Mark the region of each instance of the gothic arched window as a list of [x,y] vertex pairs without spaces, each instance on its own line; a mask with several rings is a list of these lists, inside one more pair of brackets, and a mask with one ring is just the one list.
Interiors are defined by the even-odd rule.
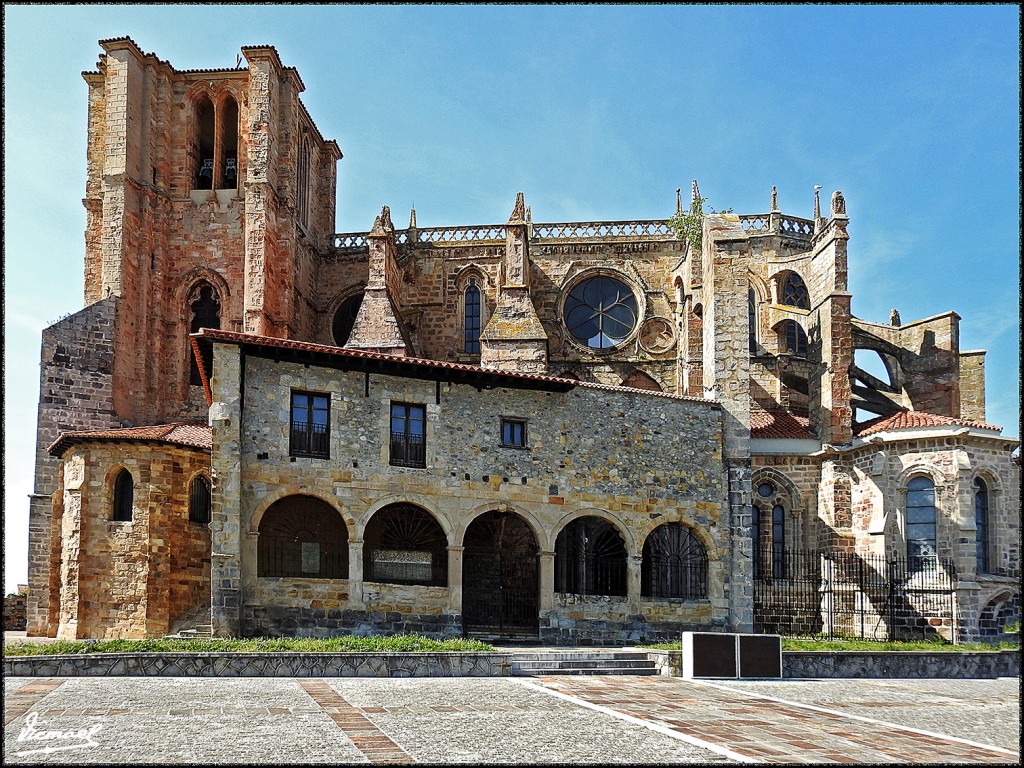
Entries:
[[[197,333],[201,328],[220,329],[220,303],[217,297],[215,289],[208,283],[203,283],[198,286],[198,292],[194,289],[192,293],[196,297],[189,306],[191,312],[190,333]],[[189,384],[194,385],[203,385],[197,361],[189,346],[190,371]],[[203,352],[203,365],[208,374],[212,369],[213,356],[212,347],[206,347]]]
[[753,355],[757,353],[757,310],[756,293],[752,287],[748,289],[748,335],[749,353]]
[[785,577],[785,511],[782,505],[774,505],[772,509],[772,535],[771,539],[772,553],[772,578],[780,579]]
[[989,492],[986,482],[979,477],[974,480],[974,492],[975,506],[977,573],[990,573],[990,538],[991,534],[989,512]]
[[114,484],[112,521],[127,522],[133,520],[133,503],[134,481],[130,472],[126,469],[122,469],[117,475]]
[[924,567],[923,558],[933,559],[937,555],[936,530],[935,486],[931,478],[923,475],[913,477],[906,485],[906,538],[908,558],[918,562],[910,564],[914,568]]
[[226,96],[220,106],[218,113],[220,128],[221,145],[220,152],[220,175],[218,189],[235,189],[238,185],[238,104],[231,96]]
[[360,292],[345,299],[335,313],[332,324],[332,335],[336,345],[343,346],[348,342],[363,300],[363,293]]
[[480,350],[481,314],[481,294],[476,282],[476,278],[470,278],[465,292],[464,305],[464,353],[478,354]]
[[308,204],[309,200],[309,185],[311,154],[310,141],[308,137],[304,135],[301,142],[297,165],[296,198],[300,223],[308,224],[309,216]]
[[196,106],[196,124],[195,147],[197,154],[196,172],[193,189],[212,189],[214,176],[215,142],[215,109],[208,97],[203,96]]
[[194,164],[193,189],[236,189],[238,185],[239,128],[239,111],[237,102],[231,95],[226,95],[215,105],[207,94],[202,94],[195,102],[195,127],[191,150]]
[[806,285],[800,276],[793,272],[788,272],[783,282],[780,299],[780,304],[805,310],[810,310],[810,305],[809,294]]

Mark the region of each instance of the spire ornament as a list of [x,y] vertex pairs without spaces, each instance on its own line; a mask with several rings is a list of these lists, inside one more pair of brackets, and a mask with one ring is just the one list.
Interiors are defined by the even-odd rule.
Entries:
[[779,210],[778,205],[777,190],[774,184],[771,191],[771,205],[770,212],[776,212]]

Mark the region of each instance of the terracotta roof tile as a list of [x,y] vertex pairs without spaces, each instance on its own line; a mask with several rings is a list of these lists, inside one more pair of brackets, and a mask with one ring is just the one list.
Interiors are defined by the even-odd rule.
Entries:
[[51,455],[60,456],[73,444],[89,441],[156,441],[206,450],[212,450],[212,435],[210,427],[206,424],[189,422],[176,422],[169,424],[99,430],[62,432],[58,438],[49,446],[48,451]]
[[[500,371],[477,366],[423,358],[402,357],[364,350],[352,349],[282,338],[203,328],[191,337],[197,341],[204,340],[310,352],[334,357],[385,362],[399,368],[431,368],[482,375],[498,382],[504,379],[510,382],[525,381],[549,384],[554,388],[564,391],[577,387],[632,393],[718,405],[714,401],[669,393],[600,384],[540,374]],[[207,376],[203,369],[202,375]]]
[[884,431],[945,426],[960,426],[997,431],[1001,431],[1002,427],[991,425],[983,422],[950,417],[919,411],[902,411],[892,416],[876,418],[862,424],[856,429],[855,434],[862,437]]
[[751,438],[760,439],[818,439],[809,431],[809,417],[795,415],[783,409],[764,410],[760,409],[751,409]]

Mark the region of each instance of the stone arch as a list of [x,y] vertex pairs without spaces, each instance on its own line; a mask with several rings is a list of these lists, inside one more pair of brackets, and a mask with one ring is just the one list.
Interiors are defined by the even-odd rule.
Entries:
[[[343,508],[339,507],[335,498],[328,494],[315,489],[302,487],[298,489],[294,486],[282,486],[274,489],[261,498],[249,516],[245,534],[257,534],[263,517],[269,507],[278,501],[290,496],[309,496],[327,504],[340,516],[347,529],[351,532],[355,526],[355,521]],[[355,540],[350,532],[349,541]]]
[[628,590],[628,561],[632,542],[616,519],[607,515],[589,514],[584,510],[553,528],[554,543],[554,590],[561,593],[626,597]]
[[436,517],[422,506],[405,502],[397,502],[379,508],[366,520],[361,537],[364,543],[363,581],[383,583],[399,583],[446,587],[448,583],[448,535]]
[[705,600],[711,597],[710,587],[712,572],[712,550],[703,539],[695,526],[683,521],[663,521],[649,531],[645,537],[641,551],[641,597],[649,599],[664,599]]
[[553,546],[550,533],[534,514],[516,505],[505,502],[489,502],[477,506],[455,527],[453,540],[456,546],[464,547],[466,532],[473,522],[487,513],[493,511],[514,513],[525,520],[533,532],[541,551],[551,551]]
[[[190,522],[204,523],[208,524],[212,518],[212,496],[213,486],[211,474],[207,469],[200,469],[191,473],[187,479],[185,487],[188,501],[186,513],[187,517]],[[196,512],[194,505],[198,500],[194,495],[197,491],[196,484],[203,481],[206,483],[209,495],[207,501],[205,512],[206,521],[201,521],[194,518]]]
[[261,514],[257,530],[257,577],[279,577],[349,579],[349,529],[334,505],[317,496],[301,493],[290,493],[265,506]]
[[[132,522],[136,519],[135,512],[137,504],[137,500],[135,491],[138,484],[138,479],[133,471],[123,463],[116,463],[109,468],[104,478],[104,498],[105,502],[104,517],[108,520],[124,522]],[[129,509],[127,517],[118,517],[118,505],[124,501],[120,494],[129,493],[127,500]],[[130,479],[130,486],[126,492],[122,485],[125,478]]]
[[773,274],[770,278],[776,303],[782,306],[791,307],[801,310],[808,311],[814,306],[810,294],[810,289],[800,273],[790,268],[785,268]]
[[614,526],[622,537],[627,549],[627,555],[636,551],[637,539],[633,529],[625,525],[620,518],[604,510],[595,508],[584,508],[571,511],[559,518],[551,528],[553,541],[564,527],[575,520],[584,517],[598,517],[608,522]]
[[[342,291],[328,306],[328,322],[325,334],[327,343],[338,346],[344,346],[350,336],[366,287],[365,283],[361,282]],[[344,335],[344,342],[339,344],[339,335]],[[358,296],[359,302],[355,301]]]
[[354,520],[354,541],[358,542],[363,540],[367,524],[377,512],[386,507],[398,504],[407,504],[419,507],[431,515],[438,523],[444,532],[450,546],[455,545],[457,530],[450,519],[439,507],[433,498],[415,494],[389,494],[376,500],[359,513],[358,518]]
[[1001,586],[988,593],[988,597],[978,602],[983,606],[979,613],[977,625],[979,635],[986,640],[998,640],[1005,632],[1007,624],[1021,621],[1020,591],[1005,586]]
[[897,478],[897,484],[900,489],[905,489],[907,482],[917,475],[926,475],[930,477],[935,484],[937,492],[940,487],[948,484],[948,479],[941,469],[933,464],[922,461],[918,461],[902,469]]
[[636,547],[635,556],[642,556],[643,549],[651,533],[657,528],[667,523],[680,523],[687,526],[704,547],[708,556],[709,564],[720,560],[719,544],[711,534],[703,527],[680,515],[681,516],[667,518],[662,517],[647,521],[643,527],[639,530],[636,539]]

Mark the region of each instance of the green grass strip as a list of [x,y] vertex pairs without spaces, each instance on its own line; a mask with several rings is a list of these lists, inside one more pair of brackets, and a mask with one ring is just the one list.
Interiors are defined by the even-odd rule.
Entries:
[[137,640],[116,639],[108,640],[57,641],[52,643],[15,642],[3,645],[3,656],[16,656],[109,653],[246,652],[366,652],[377,653],[400,652],[493,652],[496,648],[480,641],[460,638],[437,640],[413,634],[368,637],[346,636],[327,638],[194,638],[190,639],[160,638]]

